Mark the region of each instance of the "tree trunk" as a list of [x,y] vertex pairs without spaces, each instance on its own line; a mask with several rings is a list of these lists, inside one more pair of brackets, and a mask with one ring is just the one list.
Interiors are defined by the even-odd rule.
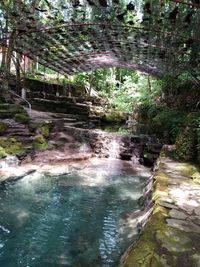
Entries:
[[7,49],[6,58],[5,66],[3,76],[2,88],[1,95],[7,101],[9,101],[10,97],[9,96],[9,87],[10,73],[12,58],[13,51],[15,43],[16,37],[16,30],[13,30],[10,35],[9,44]]
[[16,90],[17,94],[20,94],[21,90],[21,77],[20,73],[21,75],[20,70],[20,61],[21,57],[19,53],[16,53],[16,62],[15,66],[16,70]]
[[2,46],[2,55],[1,68],[3,71],[5,69],[6,57],[6,47]]
[[150,75],[148,75],[148,91],[150,96],[151,94],[152,91],[151,90],[151,84]]

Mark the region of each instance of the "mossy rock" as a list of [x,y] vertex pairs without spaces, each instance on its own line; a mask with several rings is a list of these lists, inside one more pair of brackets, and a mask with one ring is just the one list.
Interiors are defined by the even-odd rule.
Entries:
[[103,115],[102,120],[105,122],[122,123],[126,121],[127,117],[126,116],[123,112],[121,112],[114,110],[109,110]]
[[42,123],[33,123],[29,125],[30,130],[33,131],[37,132],[39,134],[43,135],[45,138],[49,137],[51,129],[53,128],[53,123],[51,122],[46,122]]
[[44,150],[48,148],[48,143],[46,139],[43,137],[45,136],[39,135],[38,136],[37,135],[33,141],[33,148],[37,150]]
[[0,159],[3,158],[5,158],[7,155],[7,153],[6,153],[4,148],[0,146]]
[[14,117],[16,122],[22,123],[23,124],[27,124],[30,120],[29,116],[26,114],[16,114]]
[[[25,151],[24,148],[22,147],[22,144],[16,140],[15,138],[6,138],[6,137],[0,137],[0,147],[3,148],[3,150],[1,149],[1,153],[2,155],[5,156],[4,152],[7,154],[10,154],[10,155],[21,155],[24,154]],[[4,149],[4,152],[3,152]]]
[[162,208],[159,212],[154,213],[151,217],[150,220],[145,227],[140,238],[136,243],[134,246],[130,247],[130,248],[126,255],[124,260],[120,265],[119,267],[163,267],[166,265],[164,265],[160,255],[158,254],[159,248],[159,244],[157,243],[156,236],[156,231],[164,229],[166,224],[165,225],[166,209]]
[[0,122],[0,134],[1,134],[5,133],[8,127],[8,125],[6,123],[2,122]]

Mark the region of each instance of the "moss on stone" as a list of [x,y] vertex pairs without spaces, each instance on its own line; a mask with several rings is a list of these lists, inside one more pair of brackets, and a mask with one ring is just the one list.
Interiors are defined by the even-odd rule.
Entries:
[[48,148],[48,143],[46,139],[41,135],[38,135],[38,137],[37,135],[33,141],[33,145],[34,149],[39,150],[44,150]]
[[183,231],[170,227],[166,227],[166,228],[161,230],[157,230],[156,234],[156,238],[160,243],[160,245],[161,247],[166,249],[170,252],[174,253],[175,252],[179,253],[180,252],[190,251],[192,247],[191,243],[191,239],[186,236]]
[[121,267],[164,267],[160,257],[157,252],[159,249],[158,244],[155,237],[156,235],[156,231],[158,230],[162,230],[165,226],[164,220],[165,216],[160,212],[157,212],[151,216],[150,220],[144,229],[140,238],[136,244],[131,248],[130,249],[125,258],[123,262],[120,266]]
[[40,123],[35,123],[29,124],[29,127],[31,131],[35,131],[37,133],[42,135],[46,138],[49,137],[51,129],[52,129],[53,125],[53,123],[49,121],[48,122]]
[[16,122],[22,123],[23,124],[27,124],[28,123],[30,119],[29,116],[28,116],[25,114],[16,114],[14,117]]
[[0,134],[4,133],[6,130],[7,130],[8,126],[6,123],[2,122],[0,122]]
[[0,159],[6,157],[7,155],[7,154],[4,149],[4,148],[0,146]]
[[[0,148],[1,146],[4,150],[6,154],[15,155],[20,155],[24,153],[26,151],[23,148],[21,143],[19,142],[14,138],[12,138],[0,137]],[[3,149],[2,152],[4,155]]]
[[102,120],[105,122],[110,122],[117,123],[121,123],[126,121],[126,117],[124,113],[122,112],[121,112],[114,110],[109,110],[103,115]]

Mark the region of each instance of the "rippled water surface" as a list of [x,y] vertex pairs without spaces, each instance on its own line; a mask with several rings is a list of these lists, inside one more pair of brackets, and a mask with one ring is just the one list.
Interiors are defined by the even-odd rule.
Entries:
[[85,164],[80,164],[80,168],[74,169],[66,175],[50,177],[35,173],[27,176],[15,182],[10,182],[0,186],[0,267],[70,267],[116,267],[121,255],[125,249],[133,239],[137,232],[135,228],[127,220],[132,212],[140,209],[138,202],[142,189],[147,178],[136,174],[129,163],[115,160],[98,160]]

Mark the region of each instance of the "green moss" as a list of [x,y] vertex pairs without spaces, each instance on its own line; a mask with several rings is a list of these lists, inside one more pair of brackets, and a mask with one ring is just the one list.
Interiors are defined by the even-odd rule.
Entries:
[[4,148],[0,146],[0,159],[6,157],[7,155],[7,154],[4,149]]
[[[1,146],[4,150],[6,154],[15,155],[20,155],[24,153],[25,151],[22,146],[23,145],[14,138],[10,138],[2,137],[0,139],[0,148]],[[2,152],[4,155],[3,149]]]
[[162,262],[161,257],[158,253],[159,249],[159,246],[156,240],[156,231],[164,229],[166,225],[164,220],[166,215],[166,209],[162,208],[159,212],[155,212],[151,217],[149,221],[144,229],[140,238],[135,245],[131,248],[130,249],[125,258],[123,262],[120,266],[121,267],[164,267],[164,264]]
[[29,119],[28,115],[24,114],[16,114],[14,117],[16,122],[22,123],[23,124],[27,124],[29,122],[30,118]]
[[34,149],[39,150],[44,150],[48,148],[48,144],[46,140],[42,135],[37,135],[39,136],[36,136],[33,142],[33,145]]
[[126,117],[123,112],[119,112],[115,110],[110,110],[106,112],[102,118],[102,120],[106,122],[121,123],[126,121]]
[[48,124],[45,125],[41,126],[38,128],[38,129],[41,134],[45,137],[49,137],[50,131],[50,129],[48,128],[50,128]]
[[2,122],[0,122],[0,134],[4,133],[6,130],[7,130],[8,126],[6,123]]
[[29,127],[31,131],[34,131],[42,135],[46,138],[49,137],[50,132],[53,126],[52,122],[46,122],[42,123],[35,123],[29,124]]

